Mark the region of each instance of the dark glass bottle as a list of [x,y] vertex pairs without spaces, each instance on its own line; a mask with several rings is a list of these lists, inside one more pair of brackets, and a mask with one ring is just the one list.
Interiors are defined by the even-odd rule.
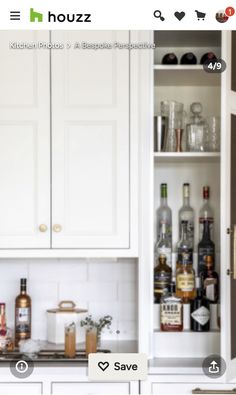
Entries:
[[31,299],[29,295],[27,293],[27,279],[23,278],[20,282],[20,294],[16,297],[15,304],[15,343],[17,347],[19,342],[19,341],[29,339],[31,336]]
[[182,262],[187,262],[188,264],[192,264],[193,262],[193,246],[192,241],[189,237],[188,226],[188,221],[181,221],[181,236],[179,241],[177,245],[177,265],[184,263]]
[[202,272],[202,281],[204,296],[205,297],[211,302],[209,303],[217,303],[219,296],[219,277],[216,271],[214,271],[214,266],[213,257],[211,256],[206,256],[205,258],[206,272]]
[[182,299],[175,295],[175,284],[176,283],[172,282],[169,287],[169,292],[164,293],[161,299],[160,312],[161,310],[161,331],[183,331],[183,308]]
[[160,255],[158,260],[158,264],[154,269],[154,302],[156,303],[160,303],[161,298],[165,290],[168,290],[168,288],[171,282],[172,274],[172,270],[167,264],[165,255]]
[[210,330],[210,304],[208,300],[203,296],[203,290],[201,286],[201,282],[199,278],[196,279],[197,291],[197,295],[195,299],[191,302],[190,309],[191,326],[191,330],[197,332],[206,332]]
[[200,63],[203,64],[207,61],[213,61],[217,60],[217,59],[216,55],[212,52],[208,52],[202,55]]
[[191,52],[187,53],[185,53],[181,58],[180,64],[181,63],[183,65],[193,64],[197,64],[197,59],[195,55]]
[[206,272],[207,266],[206,268],[205,257],[208,256],[212,256],[213,261],[214,261],[215,251],[215,245],[213,241],[211,240],[210,235],[210,222],[207,220],[204,221],[203,235],[201,240],[198,245],[198,274],[201,276],[203,272]]
[[164,56],[162,60],[162,64],[169,65],[174,65],[178,64],[178,60],[177,56],[173,53],[169,53],[165,55]]

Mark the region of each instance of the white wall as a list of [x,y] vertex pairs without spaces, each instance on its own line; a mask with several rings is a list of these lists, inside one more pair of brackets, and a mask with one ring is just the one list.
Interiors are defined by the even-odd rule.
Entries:
[[14,327],[14,302],[20,288],[20,278],[28,277],[28,292],[32,299],[32,338],[46,340],[46,309],[55,308],[61,300],[73,300],[79,308],[87,308],[91,314],[98,318],[102,315],[109,314],[113,317],[113,326],[103,334],[103,339],[137,339],[137,308],[138,304],[137,293],[138,286],[137,279],[137,262],[133,259],[106,260],[86,259],[16,259],[6,260],[0,259],[0,302],[5,302],[7,311],[7,323],[9,327]]

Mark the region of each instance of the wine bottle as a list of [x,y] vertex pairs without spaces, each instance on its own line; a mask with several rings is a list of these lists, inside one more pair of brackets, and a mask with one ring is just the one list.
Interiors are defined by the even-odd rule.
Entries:
[[187,228],[188,238],[191,242],[193,248],[194,244],[194,211],[192,207],[190,205],[190,187],[188,183],[184,183],[183,186],[183,204],[179,211],[179,239],[181,235],[181,226],[183,221],[187,221]]
[[168,207],[167,196],[167,184],[163,183],[162,183],[160,187],[161,191],[161,202],[160,206],[157,210],[157,239],[158,241],[161,237],[161,232],[163,222],[166,226],[166,234],[172,246],[172,212],[169,206]]
[[206,271],[207,267],[206,268],[205,257],[207,256],[211,256],[214,262],[215,252],[215,246],[213,241],[211,240],[210,235],[210,225],[208,220],[204,220],[204,227],[202,240],[199,242],[198,247],[198,274],[202,276],[202,273]]
[[214,271],[214,266],[213,257],[211,256],[206,256],[205,259],[206,271],[202,273],[202,283],[204,296],[208,299],[210,303],[217,303],[219,296],[219,277],[216,271]]
[[204,54],[203,54],[201,58],[200,63],[203,64],[207,61],[213,61],[217,60],[217,59],[216,55],[212,52],[208,52]]
[[177,56],[173,53],[169,53],[165,55],[164,56],[162,60],[162,64],[169,65],[174,65],[178,64],[178,60]]
[[181,58],[181,59],[180,63],[183,65],[197,64],[197,59],[195,55],[191,52],[187,53],[185,53]]
[[17,346],[20,340],[25,340],[31,337],[31,299],[29,295],[27,293],[27,279],[23,278],[20,281],[20,294],[16,297],[15,304],[15,340],[16,346]]
[[208,300],[203,297],[203,290],[201,286],[200,278],[197,278],[196,280],[197,294],[196,298],[192,301],[190,306],[191,326],[191,330],[197,332],[206,332],[210,330],[210,305]]

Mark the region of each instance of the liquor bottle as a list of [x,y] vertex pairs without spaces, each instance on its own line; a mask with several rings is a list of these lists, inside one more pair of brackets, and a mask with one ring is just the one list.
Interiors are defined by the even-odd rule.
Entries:
[[158,264],[154,269],[154,302],[159,304],[164,291],[167,290],[171,282],[172,273],[172,269],[167,265],[166,260],[166,256],[164,255],[160,255],[159,257]]
[[202,239],[199,243],[198,246],[198,274],[201,276],[203,272],[205,272],[207,268],[206,266],[205,259],[206,256],[212,256],[213,261],[214,261],[215,251],[215,246],[213,242],[210,237],[210,224],[208,220],[204,220],[204,227]]
[[184,183],[183,186],[183,204],[179,211],[179,239],[181,236],[181,226],[183,221],[187,221],[187,228],[188,238],[191,242],[192,243],[192,247],[194,247],[194,211],[192,207],[190,205],[190,187],[188,183]]
[[177,244],[177,266],[183,264],[181,263],[186,262],[190,265],[194,264],[193,263],[193,246],[188,236],[187,227],[187,221],[182,221],[181,226],[181,236],[180,240]]
[[24,340],[30,338],[31,336],[31,299],[29,295],[27,295],[27,281],[24,277],[20,282],[20,294],[16,297],[15,304],[15,338],[16,346],[17,346],[20,340]]
[[185,65],[192,64],[197,64],[197,59],[195,55],[191,52],[187,53],[185,53],[181,58],[181,59],[180,63],[184,65],[185,63]]
[[210,303],[217,303],[219,296],[219,277],[216,271],[214,271],[214,265],[213,258],[214,257],[206,255],[205,258],[206,272],[202,272],[202,281],[203,291],[204,297],[209,300]]
[[203,296],[203,290],[201,286],[200,278],[196,278],[197,291],[197,295],[195,299],[191,302],[190,310],[191,320],[191,330],[197,332],[206,332],[210,330],[210,306],[209,301],[205,298]]
[[169,239],[172,246],[172,213],[167,201],[167,184],[163,183],[160,187],[161,193],[161,202],[160,206],[157,210],[157,240],[159,240],[161,236],[161,228],[163,223],[165,223],[166,227],[166,234]]
[[213,211],[211,207],[209,202],[210,194],[210,187],[208,186],[204,186],[203,189],[203,203],[200,209],[199,214],[199,240],[203,239],[202,238],[203,232],[204,222],[206,219],[209,223],[210,227],[210,234],[211,240],[214,240],[214,228],[213,230],[214,222],[214,218]]
[[184,304],[185,303],[189,303],[190,301],[191,300],[195,298],[195,271],[194,271],[192,263],[189,263],[188,256],[186,260],[184,256],[183,255],[183,260],[181,264],[178,264],[176,272],[176,296],[181,298]]
[[168,266],[172,267],[172,248],[171,243],[166,233],[166,224],[164,223],[162,223],[161,230],[161,236],[159,240],[157,242],[155,248],[155,259],[158,261],[160,255],[165,255],[166,257],[166,262],[168,265]]
[[162,64],[169,65],[173,65],[174,63],[174,65],[178,64],[178,60],[177,56],[173,53],[169,53],[165,55],[164,56],[162,60]]
[[207,61],[209,61],[209,62],[217,60],[217,59],[216,55],[212,52],[208,52],[202,55],[200,63],[203,64]]
[[183,331],[183,306],[181,298],[177,297],[175,294],[175,284],[176,283],[172,282],[169,287],[169,292],[164,293],[161,299],[160,309],[161,315],[161,331]]
[[6,307],[5,303],[0,303],[0,336],[2,337],[6,336],[7,331],[6,324]]

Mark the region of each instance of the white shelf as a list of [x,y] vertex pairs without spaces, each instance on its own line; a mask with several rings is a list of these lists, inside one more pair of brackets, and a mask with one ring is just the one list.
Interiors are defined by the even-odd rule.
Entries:
[[219,161],[220,159],[220,152],[154,152],[153,156],[154,156],[155,161],[164,162],[173,162],[177,161],[181,162],[183,161],[188,162],[203,161],[201,160],[208,161]]
[[197,70],[204,71],[204,70],[202,65],[163,65],[156,64],[153,66],[154,70],[163,70],[174,71],[185,70],[183,71],[190,70]]

